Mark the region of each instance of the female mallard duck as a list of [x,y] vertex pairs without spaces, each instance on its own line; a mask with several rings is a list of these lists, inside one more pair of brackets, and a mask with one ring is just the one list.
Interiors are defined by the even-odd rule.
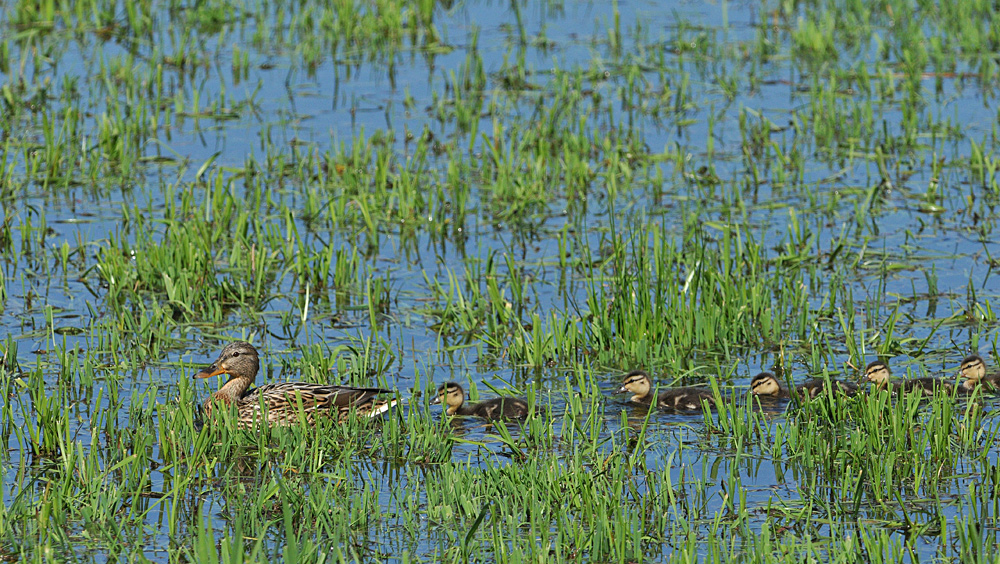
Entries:
[[[858,391],[858,387],[855,383],[834,379],[812,378],[795,387],[798,394],[807,399],[814,399],[827,389],[827,382],[833,385],[836,390],[849,396],[855,395]],[[753,395],[784,399],[790,398],[791,394],[786,385],[770,372],[762,372],[752,379],[750,387]]]
[[489,420],[506,419],[523,419],[532,414],[526,401],[516,398],[506,397],[496,398],[469,405],[465,405],[465,394],[463,388],[455,382],[449,382],[440,386],[437,391],[437,395],[431,400],[431,404],[445,403],[446,407],[445,412],[449,415],[473,416]]
[[343,421],[353,409],[360,415],[374,417],[386,411],[396,404],[397,400],[384,401],[375,399],[378,394],[392,392],[381,388],[365,388],[298,382],[274,383],[250,389],[259,370],[259,359],[257,350],[247,342],[237,341],[225,346],[216,361],[196,374],[193,378],[205,378],[225,374],[230,376],[221,389],[205,402],[204,407],[209,417],[216,404],[236,408],[239,427],[248,427],[261,420],[270,424],[286,425],[298,423],[301,412],[307,424],[315,424],[317,417],[333,417]]
[[703,399],[707,401],[713,406],[714,396],[710,389],[691,387],[672,388],[661,391],[658,395],[651,394],[652,383],[647,373],[641,370],[635,370],[625,375],[620,388],[614,393],[634,393],[629,400],[634,403],[672,409],[680,411],[701,411]]
[[876,390],[886,390],[898,393],[908,393],[916,389],[922,396],[932,396],[936,394],[950,394],[953,389],[952,384],[944,380],[928,377],[915,378],[899,382],[891,382],[891,374],[887,364],[879,359],[868,364],[865,370],[865,379],[873,383]]
[[987,373],[985,362],[979,355],[973,354],[964,359],[961,364],[960,369],[961,374],[965,379],[960,386],[963,391],[970,392],[977,387],[982,386],[989,390],[995,390],[1000,388],[1000,373]]

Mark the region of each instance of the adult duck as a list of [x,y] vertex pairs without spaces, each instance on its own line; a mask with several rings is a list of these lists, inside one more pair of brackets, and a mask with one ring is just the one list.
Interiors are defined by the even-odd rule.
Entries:
[[342,421],[348,418],[351,411],[356,411],[359,416],[374,417],[389,409],[399,401],[394,399],[387,401],[378,399],[379,394],[389,394],[390,390],[379,388],[356,387],[300,382],[273,383],[251,389],[259,369],[259,356],[257,351],[249,342],[237,341],[225,346],[216,361],[196,374],[193,378],[206,378],[228,374],[227,382],[203,404],[209,418],[215,409],[227,408],[235,411],[237,421],[240,427],[248,427],[257,422],[279,425],[293,425],[304,419],[306,424],[313,425],[321,417],[330,417]]

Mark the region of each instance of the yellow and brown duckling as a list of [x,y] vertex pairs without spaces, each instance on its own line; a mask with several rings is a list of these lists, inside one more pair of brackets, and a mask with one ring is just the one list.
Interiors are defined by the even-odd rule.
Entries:
[[639,404],[682,411],[701,411],[703,401],[708,401],[710,406],[714,404],[714,396],[711,390],[704,388],[692,387],[670,388],[662,391],[658,394],[651,394],[653,386],[648,374],[642,370],[635,370],[625,375],[621,387],[614,393],[633,393],[628,401]]
[[[858,391],[858,387],[855,383],[834,379],[812,378],[795,387],[798,394],[802,397],[808,399],[815,398],[825,391],[828,383],[833,386],[835,390],[849,396],[855,395]],[[791,397],[791,393],[785,384],[770,372],[762,372],[754,377],[751,382],[751,394],[761,397],[767,397],[781,399],[787,399]]]
[[210,418],[212,410],[224,406],[235,408],[239,427],[248,427],[257,422],[281,425],[297,424],[301,412],[309,426],[315,424],[318,418],[327,417],[346,420],[352,410],[361,416],[374,417],[389,410],[398,400],[380,400],[376,396],[392,392],[386,389],[330,385],[300,382],[275,383],[250,389],[259,370],[259,358],[257,350],[247,342],[238,341],[226,345],[214,363],[195,374],[193,378],[205,378],[225,374],[229,377],[220,390],[214,393],[204,404],[206,412]]
[[431,404],[438,404],[442,403],[446,406],[445,411],[447,415],[473,416],[489,420],[508,419],[525,419],[532,413],[527,402],[519,398],[507,397],[496,398],[473,404],[465,404],[465,391],[459,383],[449,382],[440,386],[437,391],[437,395],[431,400]]
[[923,377],[896,382],[891,381],[891,373],[887,364],[879,359],[866,365],[864,378],[873,383],[876,390],[885,390],[898,393],[908,393],[915,390],[924,396],[931,396],[941,394],[951,394],[954,388],[951,383],[942,379]]
[[960,369],[961,375],[966,379],[959,385],[960,389],[966,392],[971,392],[976,388],[982,386],[987,390],[992,391],[1000,389],[1000,373],[988,373],[985,362],[979,355],[974,354],[965,358],[960,365]]
[[751,394],[757,396],[784,399],[790,398],[790,394],[786,385],[781,381],[771,372],[763,372],[758,374],[751,380],[750,389]]

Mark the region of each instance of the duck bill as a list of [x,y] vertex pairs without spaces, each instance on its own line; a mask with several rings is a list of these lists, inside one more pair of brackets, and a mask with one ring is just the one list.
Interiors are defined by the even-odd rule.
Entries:
[[432,405],[442,404],[440,396],[436,396],[431,399],[429,403]]
[[193,378],[200,379],[209,378],[215,376],[227,373],[226,369],[222,368],[215,368],[214,366],[210,366],[201,370],[193,376]]
[[617,394],[621,394],[629,392],[627,391],[629,390],[625,387],[623,386],[614,392],[612,393]]

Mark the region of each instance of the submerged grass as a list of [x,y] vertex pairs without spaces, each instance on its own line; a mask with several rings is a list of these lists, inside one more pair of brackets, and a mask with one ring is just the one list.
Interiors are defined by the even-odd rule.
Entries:
[[[994,41],[988,2],[916,7],[903,2],[686,6],[667,15],[613,2],[581,17],[573,5],[501,6],[399,1],[275,4],[252,2],[84,2],[16,2],[0,7],[0,203],[0,317],[8,331],[0,348],[0,471],[0,560],[273,562],[367,561],[891,561],[996,559],[998,496],[996,397],[830,396],[790,403],[749,400],[745,384],[753,373],[771,369],[793,384],[805,376],[852,378],[876,354],[912,375],[953,376],[958,361],[972,351],[997,359],[993,235],[997,220]],[[402,404],[383,418],[305,427],[241,429],[224,416],[204,426],[198,406],[217,383],[195,385],[190,377],[225,341],[252,339],[265,352],[258,384],[286,379],[395,388]],[[708,384],[715,404],[694,416],[625,405],[609,395],[624,371],[647,368],[662,386]],[[447,380],[466,382],[472,398],[501,394],[524,396],[539,414],[520,424],[442,418],[427,397]]]

